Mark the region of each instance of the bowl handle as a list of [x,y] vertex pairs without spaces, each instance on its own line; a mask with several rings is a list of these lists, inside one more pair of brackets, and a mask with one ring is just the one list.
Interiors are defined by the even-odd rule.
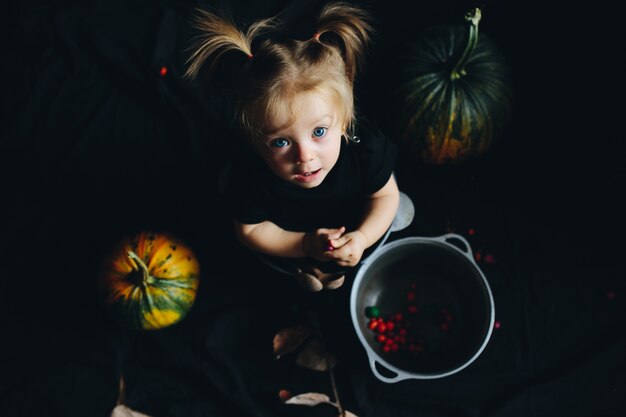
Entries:
[[[372,371],[377,378],[383,382],[388,383],[393,383],[401,381],[410,378],[409,376],[400,372],[393,371],[386,368],[389,372],[397,374],[395,377],[387,377],[381,374],[378,370],[376,364],[377,364],[376,355],[372,352],[370,347],[366,345],[366,349],[370,365]],[[383,366],[378,362],[379,366]]]
[[[453,233],[449,233],[436,238],[434,240],[438,240],[452,246],[463,254],[474,263],[474,259],[470,244],[463,236]],[[466,249],[463,249],[456,245],[447,241],[451,240],[455,240],[455,239],[462,242]]]

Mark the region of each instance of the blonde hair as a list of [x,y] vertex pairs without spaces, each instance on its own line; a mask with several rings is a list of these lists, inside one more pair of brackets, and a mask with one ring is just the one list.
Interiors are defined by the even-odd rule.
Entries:
[[291,104],[299,95],[312,92],[321,94],[339,109],[338,116],[345,130],[349,130],[355,118],[353,88],[356,72],[361,69],[365,51],[372,31],[367,13],[363,9],[341,2],[334,2],[325,6],[319,15],[316,33],[308,40],[275,40],[268,38],[261,41],[253,48],[253,42],[263,33],[275,28],[279,22],[273,18],[260,20],[250,25],[245,33],[229,19],[200,9],[195,19],[195,27],[199,32],[189,58],[186,76],[194,79],[207,60],[211,61],[210,70],[223,54],[230,50],[242,52],[249,58],[241,65],[235,114],[240,125],[250,138],[257,138],[279,127],[270,125],[272,120],[287,120],[286,127],[295,121],[295,110]]

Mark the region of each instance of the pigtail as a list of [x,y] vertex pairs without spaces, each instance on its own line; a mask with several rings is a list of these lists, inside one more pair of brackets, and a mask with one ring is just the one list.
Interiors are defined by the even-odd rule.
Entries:
[[373,30],[369,22],[371,17],[362,9],[346,3],[340,2],[334,2],[325,6],[320,15],[318,22],[318,29],[313,38],[314,41],[333,44],[333,39],[329,36],[324,35],[328,33],[333,33],[341,42],[338,46],[341,50],[344,59],[346,70],[346,75],[351,82],[354,82],[356,71],[362,69],[366,47],[370,39],[370,34]]
[[222,54],[230,50],[237,50],[246,54],[248,58],[253,58],[252,45],[252,41],[264,30],[274,26],[274,20],[270,18],[258,21],[250,25],[245,33],[240,30],[230,19],[199,9],[193,21],[193,26],[201,33],[195,37],[194,45],[190,48],[191,54],[186,63],[187,69],[184,76],[193,79],[207,60],[211,59],[210,69]]

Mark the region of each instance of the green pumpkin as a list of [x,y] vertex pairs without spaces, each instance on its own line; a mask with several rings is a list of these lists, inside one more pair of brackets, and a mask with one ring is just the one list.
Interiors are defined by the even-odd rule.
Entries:
[[138,330],[154,330],[164,328],[174,324],[183,319],[191,308],[196,298],[200,273],[199,262],[190,247],[172,235],[146,231],[120,239],[113,248],[109,256],[104,260],[99,278],[99,287],[102,301],[107,309],[117,321],[128,327]]
[[483,35],[478,38],[478,25],[481,15],[480,9],[476,9],[466,16],[467,25],[432,28],[415,43],[405,76],[406,81],[400,89],[404,104],[404,126],[402,136],[409,155],[427,164],[436,165],[456,163],[483,154],[492,144],[510,119],[512,102],[512,90],[510,84],[510,71],[502,56],[492,42]]

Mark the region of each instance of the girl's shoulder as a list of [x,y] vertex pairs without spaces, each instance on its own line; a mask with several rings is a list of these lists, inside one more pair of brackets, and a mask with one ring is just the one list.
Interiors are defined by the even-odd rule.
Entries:
[[397,152],[396,145],[392,142],[387,137],[375,122],[369,119],[359,119],[355,125],[353,137],[349,139],[351,143],[359,151],[369,153],[376,153],[381,152],[386,153],[390,152],[394,154]]
[[396,145],[385,136],[383,132],[375,123],[365,120],[361,120],[355,127],[354,131],[356,138],[347,147],[352,148],[354,159],[358,165],[358,170],[365,192],[370,194],[378,190],[388,182],[389,176],[393,173],[398,153],[398,149]]

